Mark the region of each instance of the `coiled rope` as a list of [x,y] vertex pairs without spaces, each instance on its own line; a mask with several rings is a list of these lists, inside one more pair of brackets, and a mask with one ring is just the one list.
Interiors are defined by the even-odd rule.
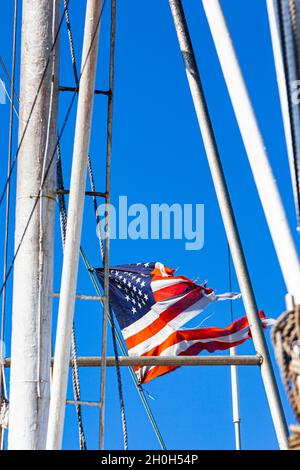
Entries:
[[[275,350],[276,358],[280,368],[285,387],[290,403],[299,423],[300,423],[300,305],[296,305],[293,311],[286,312],[281,315],[272,329],[271,335]],[[292,435],[290,436],[289,445],[291,449],[300,449],[300,425],[296,426],[291,426]]]

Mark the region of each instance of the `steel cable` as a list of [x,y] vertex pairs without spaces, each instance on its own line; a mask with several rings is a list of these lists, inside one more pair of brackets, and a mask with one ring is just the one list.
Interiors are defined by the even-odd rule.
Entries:
[[[122,385],[121,374],[119,363],[114,320],[111,314],[112,323],[111,321],[114,353],[116,360],[116,370],[118,385],[122,424],[124,445],[124,449],[127,450],[128,448],[127,427],[126,423],[125,410]],[[65,16],[69,41],[69,45],[74,77],[76,86],[78,87],[78,71],[75,54],[73,36],[68,8],[66,0],[64,0],[65,10]],[[99,223],[99,215],[98,210],[97,197],[94,195],[92,196],[97,228],[99,227],[98,233],[100,253],[101,255],[102,263],[104,263],[105,255],[101,230]],[[94,194],[95,191],[95,183],[90,155],[88,155],[88,168],[91,190]],[[111,36],[111,37],[115,35],[115,29],[114,27]],[[114,14],[112,11],[112,23]],[[110,83],[110,84],[112,88],[112,83]],[[111,88],[109,92],[112,92]],[[114,0],[112,0],[113,4]]]

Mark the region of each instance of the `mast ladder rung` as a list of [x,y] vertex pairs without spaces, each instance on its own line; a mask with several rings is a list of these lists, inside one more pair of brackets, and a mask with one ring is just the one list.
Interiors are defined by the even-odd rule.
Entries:
[[[74,87],[64,86],[60,85],[59,87],[58,85],[58,90],[64,92],[74,92],[78,93],[79,89],[78,87]],[[97,90],[97,89],[94,91],[95,95],[101,95],[110,96],[112,92],[110,91],[112,90]]]
[[[226,356],[119,356],[118,361],[119,365],[124,367],[153,366],[222,366],[240,365],[247,366],[261,366],[263,359],[261,355],[241,355],[231,356]],[[80,367],[101,367],[101,356],[93,356],[81,357],[83,356],[77,358],[77,365]],[[111,367],[116,366],[116,360],[114,356],[108,356],[106,359],[106,366]],[[72,365],[72,359],[70,359],[70,365]]]
[[[90,191],[85,191],[85,196],[97,197],[101,197],[106,199],[107,198],[107,194],[106,192]],[[70,191],[69,189],[60,189],[56,191],[56,194],[61,195],[69,195]]]
[[[118,361],[119,365],[125,367],[154,366],[229,366],[233,365],[240,366],[261,366],[263,362],[263,357],[259,355],[239,355],[231,356],[226,356],[119,356]],[[78,367],[101,367],[101,356],[79,356],[76,360]],[[106,366],[111,367],[116,366],[116,360],[114,356],[108,356],[106,359]],[[11,360],[9,357],[3,360],[5,368],[10,368]],[[72,366],[72,358],[70,358],[69,365]],[[54,358],[52,358],[52,365],[54,361]]]
[[80,401],[70,400],[66,400],[66,404],[68,405],[81,406],[87,406],[100,408],[100,404],[99,402],[87,401]]
[[[88,295],[80,294],[76,294],[75,297],[76,299],[83,300],[94,301],[98,301],[103,302],[104,300],[104,295],[103,297]],[[56,292],[52,294],[53,297],[58,298],[60,297],[60,293],[56,293]]]

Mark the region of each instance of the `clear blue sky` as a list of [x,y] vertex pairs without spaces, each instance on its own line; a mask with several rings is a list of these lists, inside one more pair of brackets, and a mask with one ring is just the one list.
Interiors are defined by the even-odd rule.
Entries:
[[[180,273],[193,279],[208,280],[210,286],[221,292],[228,290],[227,243],[192,103],[167,1],[118,0],[116,67],[112,177],[112,201],[117,203],[119,195],[127,195],[129,203],[188,203],[205,205],[205,244],[201,251],[186,251],[182,240],[114,240],[111,244],[111,265],[152,260],[180,268]],[[185,0],[184,5],[210,111],[259,307],[270,316],[277,317],[284,309],[285,287],[222,76],[200,0]],[[154,398],[150,403],[168,449],[234,449],[229,368],[186,367],[153,381],[145,387]],[[224,9],[268,151],[292,227],[295,235],[295,217],[266,10],[265,0],[222,0]],[[277,449],[277,444],[259,371],[255,368],[239,367],[242,441],[243,449]],[[122,371],[130,449],[157,449],[158,444],[134,388],[128,370]],[[97,303],[77,301],[75,314],[79,355],[100,355],[102,312]],[[106,97],[96,96],[91,149],[98,192],[104,189]],[[105,447],[112,449],[123,448],[115,370],[108,369]],[[101,265],[94,225],[92,202],[86,201],[82,243],[92,265]],[[3,14],[0,32],[0,52],[10,70],[11,38],[13,1],[0,0]],[[98,88],[107,88],[108,38],[108,0],[103,16],[97,83]],[[85,1],[70,0],[70,14],[73,26],[77,59],[80,64]],[[82,399],[99,400],[100,370],[85,369],[81,373]],[[75,106],[62,142],[65,182],[68,188],[76,111]],[[98,448],[99,415],[96,409],[84,408],[83,417],[89,449]],[[69,54],[65,25],[62,30],[60,84],[74,85]],[[5,180],[9,108],[0,105],[2,170],[0,177],[1,189]],[[77,448],[76,416],[73,408],[67,406],[64,442],[64,449]],[[211,317],[205,325],[224,326],[230,322],[229,304],[223,303],[210,309]],[[56,232],[54,291],[59,291],[62,258],[58,222]],[[95,294],[88,276],[80,261],[78,293]],[[274,362],[288,422],[293,422],[294,418],[284,395],[277,368]],[[60,101],[60,126],[71,96],[62,93]],[[6,336],[9,355],[11,302],[9,296],[7,313]],[[249,342],[238,349],[240,354],[254,353],[253,344]],[[242,301],[234,304],[234,317],[244,315]],[[10,258],[13,252],[13,223],[11,223]],[[54,320],[56,320],[58,302],[54,299]],[[2,206],[0,218],[4,221],[4,210]],[[108,354],[112,354],[111,337]],[[71,384],[67,396],[72,397]],[[234,289],[238,285],[234,277]]]

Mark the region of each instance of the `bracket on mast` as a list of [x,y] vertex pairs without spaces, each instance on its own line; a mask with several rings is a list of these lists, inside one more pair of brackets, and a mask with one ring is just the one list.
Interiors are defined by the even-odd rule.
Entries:
[[[85,191],[85,196],[97,197],[101,197],[106,199],[107,197],[107,193],[105,192],[89,191]],[[57,194],[62,195],[68,195],[70,194],[70,190],[68,189],[59,189],[58,191],[57,189]]]
[[[78,87],[59,86],[58,87],[58,91],[67,92],[74,92],[78,93],[79,91],[79,87]],[[112,92],[111,90],[96,90],[94,91],[95,95],[102,95],[109,96],[113,93]]]

